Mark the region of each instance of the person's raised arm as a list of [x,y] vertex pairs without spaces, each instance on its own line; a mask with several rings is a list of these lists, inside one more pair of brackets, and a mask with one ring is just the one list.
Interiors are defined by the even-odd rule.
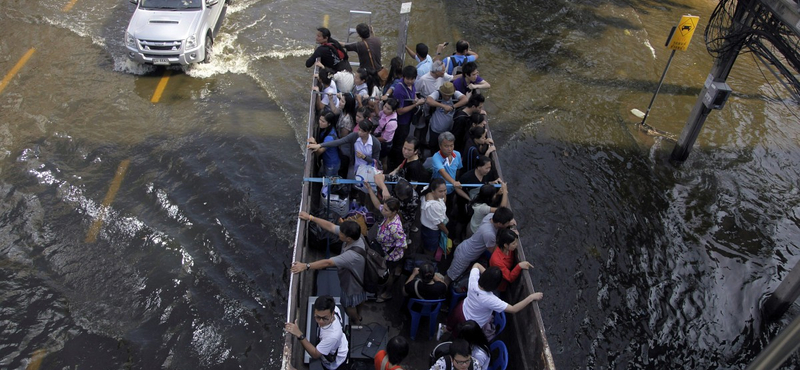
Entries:
[[[317,359],[323,356],[316,348],[306,337],[304,337],[302,332],[299,328],[296,321],[293,323],[285,323],[285,331],[296,337],[300,342],[303,347],[309,354],[310,358]],[[302,335],[302,339],[300,339]]]
[[364,180],[363,184],[364,186],[367,190],[370,198],[374,207],[379,210],[381,208],[381,204],[379,200],[373,190],[369,182],[365,180]]
[[417,55],[408,45],[404,45],[406,50],[407,54],[416,60],[417,56]]
[[508,305],[504,311],[507,313],[516,313],[520,311],[532,302],[541,300],[543,297],[543,293],[539,292],[531,294],[519,302],[513,305]]
[[389,191],[385,183],[385,176],[383,173],[382,173],[375,174],[374,179],[377,188],[381,190],[384,199],[388,199],[391,196]]
[[488,81],[484,80],[480,81],[482,82],[476,84],[472,83],[467,86],[467,88],[471,90],[478,89],[489,89],[491,86]]
[[331,222],[324,219],[318,218],[311,215],[306,212],[301,211],[299,214],[299,218],[308,221],[314,222],[316,223],[325,230],[331,233],[336,233],[336,225]]
[[456,109],[466,105],[468,103],[468,99],[467,95],[463,94],[458,98],[458,99],[452,107]]

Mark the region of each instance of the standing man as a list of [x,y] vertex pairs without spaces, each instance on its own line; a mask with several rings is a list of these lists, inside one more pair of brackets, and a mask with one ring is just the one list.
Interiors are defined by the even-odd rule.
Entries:
[[389,171],[397,167],[403,161],[402,150],[402,146],[410,132],[410,127],[412,118],[418,107],[424,104],[425,99],[416,97],[415,83],[417,76],[417,69],[412,66],[405,66],[402,70],[402,81],[393,86],[392,97],[396,99],[399,103],[399,109],[396,111],[397,115],[397,128],[393,140],[392,149],[389,154],[388,168],[383,169]]
[[415,82],[415,86],[418,93],[424,97],[428,96],[439,88],[443,83],[453,81],[453,76],[445,73],[444,69],[444,65],[442,61],[437,60],[432,63],[429,73],[419,76]]
[[294,274],[309,270],[323,269],[336,266],[342,293],[340,300],[353,325],[359,325],[361,320],[360,306],[366,299],[366,294],[363,287],[359,282],[364,282],[365,260],[361,253],[355,249],[360,248],[366,251],[364,240],[361,236],[361,228],[355,221],[345,221],[338,226],[326,220],[315,217],[305,212],[299,212],[299,219],[315,222],[326,231],[336,234],[343,243],[342,252],[337,256],[327,259],[306,263],[296,261],[292,263],[291,270]]
[[319,328],[319,343],[315,346],[309,341],[299,328],[296,323],[285,323],[285,331],[297,337],[303,347],[309,354],[311,358],[320,360],[326,369],[336,369],[346,361],[349,349],[348,345],[348,341],[343,331],[343,324],[340,311],[336,306],[334,299],[330,296],[321,296],[314,302],[313,309],[313,318],[316,322]]
[[456,53],[453,55],[448,57],[443,60],[445,64],[447,74],[459,74],[454,72],[455,68],[463,65],[468,62],[474,62],[478,58],[478,54],[470,50],[470,44],[465,40],[459,40],[456,44]]
[[428,73],[430,70],[433,60],[428,53],[428,46],[423,43],[418,43],[415,48],[416,50],[416,54],[412,49],[405,45],[405,49],[409,56],[413,57],[417,62],[417,66],[418,76],[422,76]]
[[488,81],[484,80],[480,77],[477,64],[474,62],[467,62],[462,67],[462,76],[452,81],[457,91],[469,96],[477,89],[487,89],[491,87]]
[[354,51],[358,54],[360,68],[364,68],[376,72],[380,70],[382,66],[381,61],[381,42],[379,38],[375,37],[371,26],[364,23],[356,25],[356,32],[362,40],[358,42],[349,43],[344,46],[347,51]]

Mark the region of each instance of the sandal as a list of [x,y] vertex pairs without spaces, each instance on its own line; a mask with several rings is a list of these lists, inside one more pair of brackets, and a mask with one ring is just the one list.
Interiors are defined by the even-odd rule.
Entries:
[[388,295],[382,294],[376,299],[376,303],[382,303],[384,302],[392,299],[392,295]]

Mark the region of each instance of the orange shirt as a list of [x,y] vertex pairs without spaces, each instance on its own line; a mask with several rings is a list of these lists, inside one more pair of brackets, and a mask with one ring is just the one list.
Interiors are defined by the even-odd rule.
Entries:
[[385,350],[380,350],[376,355],[374,359],[374,365],[376,370],[402,370],[402,367],[400,365],[390,366],[388,360],[388,358],[386,363],[385,368],[381,368],[381,363],[385,357],[389,356]]
[[508,284],[515,281],[520,276],[522,269],[515,262],[515,251],[505,255],[500,247],[496,247],[490,259],[490,266],[496,266],[500,268],[504,279],[498,288],[501,292],[506,290]]

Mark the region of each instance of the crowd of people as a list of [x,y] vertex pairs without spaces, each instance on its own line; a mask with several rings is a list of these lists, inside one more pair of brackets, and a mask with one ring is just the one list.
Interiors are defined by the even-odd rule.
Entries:
[[[449,290],[467,295],[451,311],[442,329],[455,339],[450,345],[449,355],[437,360],[431,369],[487,369],[489,362],[488,344],[496,337],[491,315],[496,312],[516,313],[533,301],[542,299],[542,293],[533,293],[513,305],[500,298],[506,290],[531,264],[515,257],[519,241],[513,212],[508,206],[508,186],[498,175],[494,165],[495,142],[488,136],[485,91],[492,86],[479,75],[477,56],[466,40],[456,41],[454,54],[442,56],[449,43],[437,44],[433,56],[424,42],[404,49],[416,64],[403,66],[402,58],[392,58],[388,69],[381,64],[381,43],[368,24],[360,24],[355,28],[361,40],[343,45],[334,39],[327,28],[318,28],[316,36],[317,48],[306,62],[306,67],[319,66],[314,87],[317,129],[307,145],[319,163],[319,176],[362,180],[361,173],[371,173],[375,177],[365,182],[362,200],[373,209],[377,220],[369,242],[358,222],[347,220],[336,222],[301,211],[299,217],[337,235],[343,246],[339,255],[316,261],[294,261],[291,267],[292,273],[336,267],[341,286],[341,304],[352,325],[362,324],[361,307],[368,297],[364,287],[367,248],[379,250],[385,255],[390,274],[389,280],[376,294],[376,302],[390,301],[398,277],[405,271],[410,274],[399,289],[408,297],[427,300],[444,299]],[[320,297],[314,305],[314,318],[321,329],[319,344],[310,344],[295,323],[286,323],[286,331],[297,337],[311,357],[322,361],[325,368],[336,369],[347,346],[341,323],[334,318],[340,314],[331,297]],[[387,349],[375,357],[375,370],[399,369],[408,351],[408,341],[399,335],[388,342]],[[357,53],[360,66],[353,72],[349,62],[348,51]],[[420,263],[413,259],[417,255],[429,256]],[[419,236],[419,245],[412,243],[412,234]]]

